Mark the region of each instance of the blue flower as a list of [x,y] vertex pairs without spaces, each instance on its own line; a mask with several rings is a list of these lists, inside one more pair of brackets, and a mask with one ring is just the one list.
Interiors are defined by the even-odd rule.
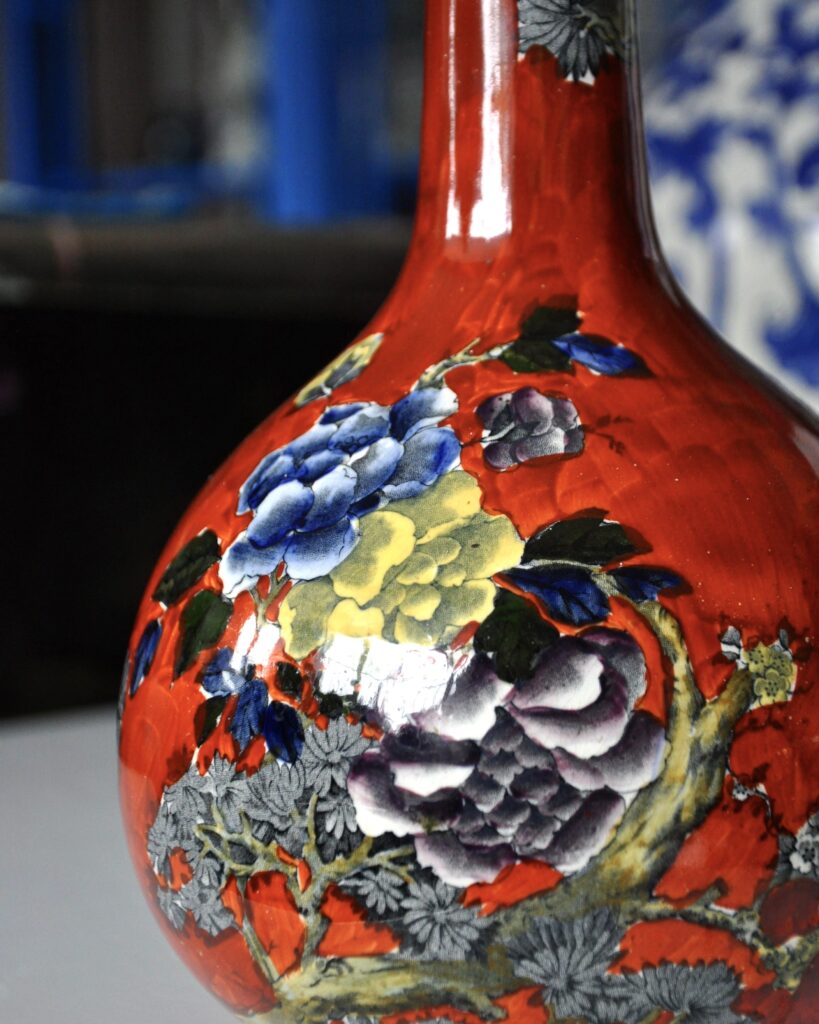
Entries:
[[391,501],[419,495],[458,464],[461,444],[452,430],[437,424],[457,410],[456,396],[447,388],[428,388],[411,392],[391,407],[369,402],[327,407],[314,426],[288,444],[265,456],[240,489],[237,514],[254,513],[251,523],[226,551],[219,568],[226,594],[231,597],[254,586],[261,576],[272,574],[283,561],[292,580],[311,580],[328,574],[346,558],[359,541],[358,519]]

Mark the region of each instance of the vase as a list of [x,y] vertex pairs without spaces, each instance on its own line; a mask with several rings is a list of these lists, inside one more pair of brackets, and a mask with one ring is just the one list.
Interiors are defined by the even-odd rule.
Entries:
[[[136,870],[161,927],[186,964],[243,1020],[315,1024],[344,1019],[618,1023],[810,1020],[819,1005],[819,828],[817,663],[819,442],[816,423],[713,335],[682,298],[662,262],[652,227],[640,130],[631,5],[610,0],[427,0],[423,158],[414,239],[397,287],[362,336],[325,371],[262,424],[209,480],[171,537],[140,604],[123,680],[119,750],[125,826]],[[233,372],[275,372],[275,361],[239,355]]]
[[705,14],[681,46],[674,42],[647,90],[646,119],[655,208],[665,251],[683,288],[712,324],[754,362],[780,377],[796,395],[819,411],[819,251],[816,242],[816,211],[819,206],[819,177],[816,173],[819,133],[819,79],[813,71],[819,52],[819,6],[799,0],[765,0],[751,5],[738,0],[710,0],[700,6]]

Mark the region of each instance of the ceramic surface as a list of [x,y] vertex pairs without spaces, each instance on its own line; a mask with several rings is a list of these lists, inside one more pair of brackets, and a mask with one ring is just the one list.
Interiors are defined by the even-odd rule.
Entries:
[[[809,1020],[817,1005],[819,850],[816,671],[819,436],[813,423],[791,408],[691,314],[658,259],[648,216],[630,60],[629,10],[601,0],[431,0],[428,7],[424,154],[415,241],[398,287],[360,340],[255,432],[208,482],[167,544],[140,607],[124,677],[120,744],[122,803],[135,866],[163,929],[193,970],[238,1014],[267,1022],[347,1019],[621,1023]],[[243,353],[231,342],[235,373],[275,372],[277,354]]]

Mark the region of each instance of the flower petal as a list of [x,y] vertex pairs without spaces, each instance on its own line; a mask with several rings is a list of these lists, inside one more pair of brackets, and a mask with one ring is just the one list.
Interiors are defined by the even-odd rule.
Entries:
[[313,492],[298,481],[292,480],[280,485],[270,492],[257,509],[256,515],[246,531],[246,537],[253,546],[261,549],[270,547],[280,541],[291,531],[301,524],[314,503]]
[[418,861],[422,866],[431,868],[437,877],[451,885],[462,888],[478,882],[491,883],[503,869],[518,859],[509,845],[500,845],[487,848],[468,847],[462,844],[453,833],[434,832],[430,834],[416,837],[415,844]]
[[404,452],[390,481],[383,488],[385,495],[391,499],[409,498],[420,494],[458,464],[461,447],[459,440],[450,428],[426,428],[413,435],[404,447]]
[[423,428],[435,425],[445,418],[455,413],[458,408],[457,396],[450,389],[445,388],[428,388],[412,391],[394,405],[390,412],[390,431],[393,437],[401,441],[406,441]]
[[265,456],[245,482],[240,489],[237,510],[238,516],[258,507],[270,491],[293,474],[295,467],[295,462],[292,456],[281,450],[277,450]]
[[389,413],[386,407],[372,404],[358,411],[339,424],[328,445],[331,450],[342,451],[349,454],[362,450],[387,435],[389,428]]
[[390,479],[404,453],[404,446],[391,437],[385,437],[372,444],[363,456],[349,463],[356,474],[357,480],[354,497],[357,502],[369,496]]
[[336,524],[348,511],[353,499],[356,482],[356,473],[349,466],[339,465],[313,483],[312,488],[314,499],[312,506],[303,520],[300,531],[313,531]]
[[326,575],[341,564],[358,543],[358,528],[351,520],[345,517],[333,525],[325,528],[307,533],[299,533],[292,536],[286,548],[284,558],[290,578],[296,580],[313,580]]
[[238,594],[253,587],[260,577],[273,573],[281,561],[284,553],[284,543],[273,544],[270,548],[260,549],[248,542],[245,534],[241,534],[226,551],[219,566],[219,575],[222,581],[225,595],[232,598]]

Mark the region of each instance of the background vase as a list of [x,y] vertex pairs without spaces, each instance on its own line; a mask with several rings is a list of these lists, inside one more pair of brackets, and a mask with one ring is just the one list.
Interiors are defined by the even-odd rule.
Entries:
[[[258,429],[208,482],[167,544],[139,610],[122,687],[120,791],[135,868],[171,942],[207,985],[240,1015],[323,1024],[346,1015],[631,1022],[664,1018],[782,1021],[814,1004],[818,882],[815,628],[819,441],[815,425],[706,329],[668,278],[650,223],[634,73],[630,6],[601,0],[428,0],[423,159],[414,241],[396,290],[357,342]],[[231,348],[232,376],[267,371],[264,355]]]
[[712,0],[702,5],[694,30],[670,41],[647,90],[646,118],[655,208],[664,248],[677,277],[696,307],[743,353],[787,385],[801,399],[819,408],[819,247],[816,243],[819,179],[816,172],[819,114],[819,82],[815,70],[819,54],[819,5],[815,1],[763,0],[747,3]]

